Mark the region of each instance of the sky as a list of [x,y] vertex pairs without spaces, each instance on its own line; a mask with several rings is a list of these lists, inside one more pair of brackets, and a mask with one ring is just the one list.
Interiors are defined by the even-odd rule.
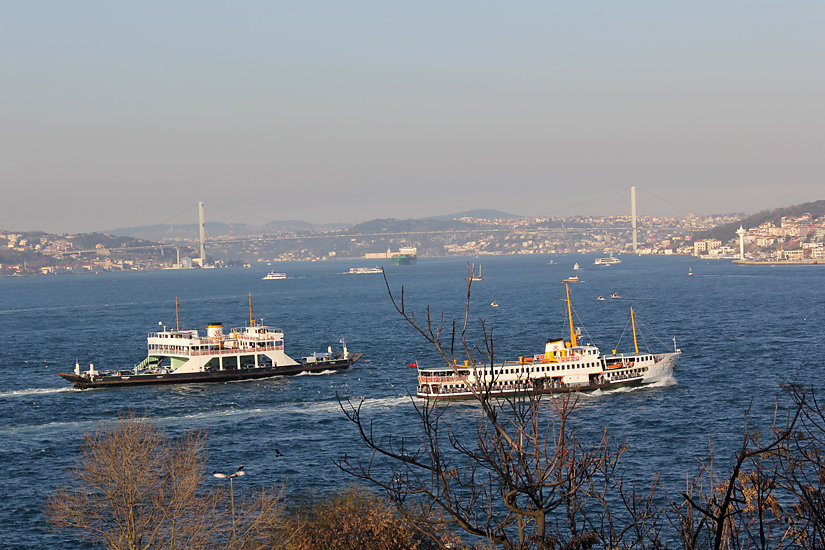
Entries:
[[2,0],[0,43],[0,229],[62,233],[102,231],[120,227],[196,222],[198,201],[204,201],[207,220],[257,225],[274,220],[353,223],[379,218],[418,218],[476,209],[494,209],[525,216],[621,215],[630,212],[630,186],[636,186],[638,214],[671,216],[758,211],[825,198],[825,1],[551,2],[426,1],[143,1],[138,2]]

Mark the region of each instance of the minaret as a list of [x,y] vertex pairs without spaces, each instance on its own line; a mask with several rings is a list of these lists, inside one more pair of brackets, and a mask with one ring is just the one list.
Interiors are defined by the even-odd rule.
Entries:
[[636,190],[635,186],[631,186],[631,205],[632,227],[632,240],[633,252],[636,253],[638,248],[637,233],[637,225],[636,202]]
[[203,202],[198,202],[199,212],[199,229],[200,251],[200,258],[201,268],[205,265],[206,260],[205,253],[205,238],[204,215],[204,206]]
[[740,224],[740,228],[735,232],[739,237],[739,244],[740,250],[739,259],[744,261],[744,237],[747,232]]

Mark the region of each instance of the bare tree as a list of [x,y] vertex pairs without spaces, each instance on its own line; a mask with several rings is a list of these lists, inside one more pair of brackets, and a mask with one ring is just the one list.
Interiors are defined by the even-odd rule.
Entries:
[[[471,388],[479,410],[474,429],[450,427],[449,409],[436,399],[423,403],[412,402],[418,418],[419,436],[412,449],[406,441],[374,433],[372,422],[362,415],[362,402],[341,401],[343,412],[354,425],[371,453],[370,459],[346,458],[336,463],[342,470],[382,488],[398,509],[425,533],[448,524],[475,537],[506,548],[585,549],[600,544],[612,547],[657,548],[660,518],[652,505],[654,492],[625,491],[617,468],[626,445],[615,443],[605,431],[596,442],[587,443],[579,438],[570,420],[577,402],[572,393],[543,399],[537,392],[504,399],[491,394],[495,379],[487,379]],[[479,318],[482,342],[476,347],[468,339],[470,293],[473,270],[468,265],[466,303],[462,322],[453,321],[445,328],[443,313],[436,321],[428,308],[422,321],[405,308],[403,287],[397,301],[385,276],[389,297],[399,314],[438,352],[445,364],[461,377],[457,364],[474,370],[478,381],[478,366],[494,362],[492,330]],[[385,463],[390,465],[391,474],[381,475]],[[612,510],[622,507],[621,518]]]
[[47,519],[55,528],[76,530],[81,536],[111,549],[186,548],[226,547],[231,548],[271,548],[277,546],[255,543],[264,539],[270,541],[282,517],[279,492],[261,491],[250,504],[244,503],[238,521],[242,535],[232,538],[232,519],[227,512],[229,496],[223,487],[204,488],[206,455],[205,450],[206,436],[204,432],[189,433],[178,439],[167,438],[155,424],[128,413],[114,423],[97,429],[94,433],[85,435],[81,458],[70,472],[70,481],[48,498],[45,508]]
[[761,431],[749,426],[746,410],[741,447],[734,453],[730,473],[720,473],[716,466],[717,460],[713,448],[709,443],[709,459],[700,462],[698,474],[688,480],[682,503],[672,503],[670,518],[685,548],[742,548],[768,550],[797,548],[814,550],[825,547],[825,415],[815,397],[795,385],[785,388],[791,401],[786,413],[780,416],[778,403],[767,443],[763,442]]

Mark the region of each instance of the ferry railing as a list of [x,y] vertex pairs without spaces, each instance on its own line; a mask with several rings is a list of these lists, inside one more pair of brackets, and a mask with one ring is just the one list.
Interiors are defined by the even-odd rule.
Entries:
[[224,348],[204,350],[190,350],[182,349],[170,346],[149,346],[149,353],[158,353],[174,355],[190,356],[213,355],[221,355],[234,354],[246,352],[252,353],[266,351],[284,351],[284,346],[243,347],[237,348]]

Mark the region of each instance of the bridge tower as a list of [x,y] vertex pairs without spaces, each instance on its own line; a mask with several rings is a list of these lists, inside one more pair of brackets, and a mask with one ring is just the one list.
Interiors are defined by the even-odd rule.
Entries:
[[637,235],[637,224],[636,201],[636,187],[631,185],[631,206],[632,228],[632,242],[633,252],[637,253],[638,246]]
[[199,232],[200,254],[200,264],[202,268],[205,264],[206,260],[205,251],[205,233],[204,210],[204,203],[201,201],[198,202],[199,214]]

